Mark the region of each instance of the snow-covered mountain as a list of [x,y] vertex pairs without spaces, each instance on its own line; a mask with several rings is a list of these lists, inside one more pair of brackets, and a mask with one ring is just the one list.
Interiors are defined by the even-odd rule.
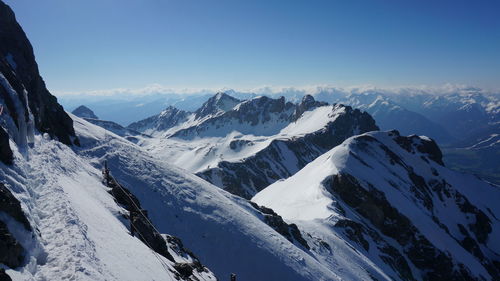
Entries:
[[[277,180],[288,177],[317,157],[352,135],[378,129],[373,119],[367,114],[342,105],[331,105],[315,101],[313,97],[305,96],[299,104],[286,102],[284,98],[274,99],[262,96],[243,101],[239,101],[224,94],[217,94],[206,102],[200,109],[184,118],[182,122],[172,122],[170,117],[162,119],[166,121],[149,126],[144,125],[145,131],[159,137],[139,142],[149,151],[166,159],[177,165],[195,173],[206,180],[235,194],[249,199],[257,192]],[[169,111],[171,116],[176,116],[178,111],[169,108],[163,113],[148,120],[160,121]],[[163,127],[167,130],[152,132],[148,130],[152,127]],[[148,119],[137,123],[146,124]],[[215,106],[222,101],[224,106]]]
[[221,92],[210,98],[198,109],[195,112],[195,118],[197,119],[206,118],[220,114],[221,114],[232,109],[241,102],[241,101],[233,97]]
[[403,134],[418,134],[430,136],[440,143],[451,143],[454,139],[443,126],[435,122],[421,114],[407,109],[398,104],[389,97],[376,92],[364,92],[357,94],[350,94],[343,97],[337,97],[334,101],[345,104],[367,111],[374,118],[382,130],[388,130],[397,129]]
[[170,106],[163,110],[160,114],[149,117],[143,120],[132,123],[127,128],[140,132],[147,134],[154,135],[158,133],[158,132],[162,132],[180,124],[181,123],[187,121],[190,113],[176,108],[171,106]]
[[461,93],[453,93],[445,95],[422,95],[418,97],[399,95],[392,97],[396,102],[409,109],[426,116],[430,119],[447,129],[448,132],[458,140],[463,140],[468,138],[480,131],[488,128],[488,127],[500,122],[500,96],[491,94],[483,94],[474,89]]
[[484,182],[473,176],[452,171],[443,166],[441,151],[433,141],[425,137],[401,136],[397,131],[368,133],[353,137],[319,157],[290,178],[277,182],[258,193],[251,201],[272,208],[287,221],[331,244],[345,243],[377,265],[389,278],[399,280],[498,280],[500,276],[499,260],[500,256],[500,229],[498,201],[500,197],[500,188]]
[[74,115],[84,119],[89,122],[98,126],[99,126],[120,136],[123,137],[132,142],[138,142],[140,138],[148,138],[151,136],[144,134],[140,133],[130,128],[126,128],[112,121],[100,120],[91,109],[83,105],[78,107],[74,110],[72,112]]
[[180,110],[172,106],[169,106],[159,114],[147,118],[130,124],[127,128],[148,134],[155,135],[161,134],[169,129],[179,126],[183,123],[187,123],[193,125],[202,121],[221,114],[232,109],[241,102],[241,101],[224,93],[217,93],[202,104],[198,109],[193,112],[189,112],[182,110]]
[[[264,215],[247,201],[232,195],[183,170],[170,165],[168,159],[161,159],[143,150],[136,145],[108,132],[107,138],[103,140],[104,130],[75,117],[75,129],[81,141],[81,147],[76,151],[79,156],[90,161],[93,166],[100,168],[102,163],[106,160],[112,175],[134,195],[145,209],[157,229],[162,233],[168,233],[181,238],[185,247],[191,249],[197,257],[221,278],[228,276],[232,272],[237,273],[239,280],[336,280],[333,270],[313,259],[307,252],[278,233],[264,222]],[[260,268],[257,273],[254,268]]]
[[[17,24],[10,8],[0,1],[0,36],[2,91],[1,133],[0,194],[0,279],[9,280],[216,280],[215,275],[226,278],[233,272],[242,280],[340,280],[342,272],[327,264],[319,262],[311,252],[320,241],[307,243],[296,226],[286,224],[277,214],[230,194],[186,171],[172,166],[167,159],[160,159],[131,142],[105,129],[73,115],[66,114],[46,89],[30,88],[25,82],[41,81],[35,67],[25,74],[29,66],[36,66],[34,61],[23,61],[33,57],[29,43]],[[3,48],[14,42],[15,49]],[[22,81],[24,77],[35,80]]]
[[[402,137],[396,132],[369,132],[378,129],[370,114],[348,106],[321,102],[309,95],[301,96],[297,103],[287,102],[285,98],[247,95],[229,91],[205,98],[192,112],[169,107],[160,114],[125,127],[111,121],[100,120],[88,107],[74,111],[83,118],[65,112],[46,88],[39,74],[30,44],[9,7],[0,2],[0,280],[226,280],[234,272],[238,281],[400,280],[499,280],[499,257],[498,188],[471,176],[453,172],[444,167],[440,150],[428,137]],[[494,131],[487,139],[481,138],[466,148],[483,149],[497,145],[497,137]],[[365,109],[397,106],[383,98],[378,98]],[[256,194],[253,202],[246,200]]]

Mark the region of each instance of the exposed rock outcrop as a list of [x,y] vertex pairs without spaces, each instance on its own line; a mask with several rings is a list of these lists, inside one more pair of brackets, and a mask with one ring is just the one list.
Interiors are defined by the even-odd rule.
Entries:
[[[12,268],[15,268],[22,265],[24,258],[25,250],[12,234],[4,221],[0,220],[0,263],[8,266]],[[0,183],[0,213],[4,213],[16,221],[23,225],[26,230],[31,231],[32,229],[28,220],[22,210],[20,203],[12,194],[3,183]]]
[[104,181],[107,186],[111,188],[110,193],[114,198],[118,204],[122,205],[129,213],[130,228],[132,235],[138,234],[136,236],[153,250],[173,262],[174,262],[174,259],[168,250],[168,247],[165,240],[160,233],[156,231],[150,222],[147,216],[147,211],[142,209],[139,200],[127,189],[121,185],[105,170],[104,177]]
[[[346,139],[359,133],[378,130],[375,122],[369,114],[347,106],[337,105],[339,107],[344,107],[345,111],[328,124],[322,129],[299,137],[274,139],[265,149],[259,151],[254,155],[237,162],[221,161],[218,166],[201,171],[197,175],[214,184],[234,194],[248,199],[264,188],[280,179],[287,178],[295,173],[317,157],[341,143]],[[284,155],[292,154],[296,159],[297,165],[293,166]],[[310,99],[305,98],[306,102],[310,104]]]
[[[179,279],[186,280],[199,280],[192,274],[195,270],[200,273],[209,271],[192,252],[186,249],[179,238],[169,235],[164,235],[160,234],[149,219],[147,210],[142,209],[140,202],[128,189],[121,185],[110,175],[109,171],[106,167],[103,171],[104,183],[111,188],[110,193],[113,196],[117,203],[124,207],[129,213],[128,219],[130,223],[130,230],[132,235],[136,236],[144,243],[154,251],[163,256],[174,263],[175,274]],[[169,251],[171,250],[189,262],[177,262]]]
[[0,268],[0,281],[12,281],[12,280],[8,274],[7,274],[3,268]]
[[0,212],[3,212],[10,216],[15,220],[23,225],[26,230],[31,231],[32,229],[28,220],[21,207],[20,201],[16,199],[3,183],[0,183]]
[[9,143],[9,136],[5,130],[1,127],[0,128],[0,161],[1,161],[6,164],[9,165],[13,163],[13,153]]
[[[0,79],[0,99],[4,101],[6,106],[4,113],[10,116],[20,132],[22,138],[27,127],[28,131],[34,126],[39,132],[46,133],[64,143],[69,145],[78,143],[75,134],[72,120],[66,113],[55,97],[49,93],[43,80],[40,76],[31,45],[24,32],[16,20],[14,13],[7,5],[0,1]],[[8,132],[11,137],[18,132]]]
[[24,249],[9,231],[9,230],[4,222],[0,220],[0,264],[4,264],[12,268],[15,268],[21,266],[24,259]]
[[302,99],[301,101],[298,105],[295,110],[294,116],[293,117],[294,121],[300,118],[304,112],[313,109],[317,107],[329,105],[325,102],[316,101],[313,96],[309,95],[305,95]]
[[[385,199],[384,194],[375,189],[367,190],[361,186],[355,178],[348,174],[340,174],[333,177],[329,183],[331,191],[334,195],[338,196],[358,213],[369,220],[380,232],[387,236],[392,238],[400,244],[409,260],[424,273],[423,278],[426,280],[476,280],[465,268],[463,264],[456,268],[452,259],[448,253],[443,252],[435,247],[413,224],[408,218],[403,215]],[[359,235],[354,235],[354,237],[359,237]]]
[[262,214],[264,218],[264,222],[270,226],[279,233],[292,243],[297,244],[297,243],[309,251],[310,248],[307,242],[303,237],[300,231],[297,226],[298,225],[292,224],[287,224],[282,218],[282,217],[275,213],[272,209],[262,206],[260,206],[254,202],[250,202],[251,205]]
[[190,250],[185,248],[181,240],[177,237],[169,235],[165,235],[168,244],[170,249],[180,256],[185,257],[192,262],[179,262],[175,263],[174,267],[177,271],[176,275],[181,278],[187,279],[193,276],[193,271],[202,272],[208,272],[208,270]]

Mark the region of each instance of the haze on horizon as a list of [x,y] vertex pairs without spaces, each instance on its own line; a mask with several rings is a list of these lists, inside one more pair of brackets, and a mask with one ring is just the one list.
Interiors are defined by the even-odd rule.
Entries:
[[148,85],[160,85],[170,88],[254,88],[265,85],[278,86],[328,85],[345,86],[370,84],[379,86],[460,84],[471,85],[487,89],[500,89],[500,17],[496,14],[500,9],[500,2],[483,0],[475,1],[293,1],[261,0],[256,1],[150,0],[139,1],[107,0],[47,0],[41,1],[19,0],[5,0],[15,11],[18,20],[32,42],[42,75],[52,92],[80,92],[120,88],[141,89]]

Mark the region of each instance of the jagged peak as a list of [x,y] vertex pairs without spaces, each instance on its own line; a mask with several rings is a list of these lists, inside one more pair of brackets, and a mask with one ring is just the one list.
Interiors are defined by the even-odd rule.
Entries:
[[186,111],[182,110],[179,109],[171,105],[170,105],[164,109],[159,115],[159,117],[168,116],[166,115],[176,114],[180,112],[187,113]]
[[312,103],[316,101],[312,95],[308,94],[304,96],[301,101],[301,104]]
[[203,118],[210,115],[215,115],[219,113],[228,111],[235,107],[235,106],[241,102],[241,100],[235,98],[223,92],[219,92],[213,96],[206,101],[199,109],[195,111],[195,115],[197,119]]
[[321,106],[325,106],[329,103],[316,101],[313,96],[308,94],[303,97],[301,101],[297,106],[297,107],[296,111],[294,115],[294,119],[296,120],[301,117],[304,112],[308,111]]

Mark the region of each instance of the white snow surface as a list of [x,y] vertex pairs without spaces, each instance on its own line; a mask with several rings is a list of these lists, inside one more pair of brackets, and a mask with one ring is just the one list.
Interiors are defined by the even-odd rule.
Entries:
[[[164,258],[156,255],[144,244],[136,238],[131,236],[127,228],[119,219],[124,210],[117,205],[102,183],[99,169],[92,167],[86,159],[77,155],[66,145],[37,136],[34,148],[30,149],[26,158],[17,153],[14,169],[3,166],[0,171],[7,184],[21,202],[24,209],[31,221],[32,226],[40,232],[35,244],[27,248],[30,258],[27,265],[15,270],[6,270],[14,280],[175,280],[172,273],[165,270],[164,265],[172,269],[172,263]],[[208,280],[216,280],[208,276],[199,276]]]
[[[143,243],[129,234],[126,223],[121,221],[124,210],[116,204],[101,181],[101,169],[103,161],[107,160],[113,176],[137,197],[159,231],[179,237],[187,248],[193,251],[198,258],[222,280],[234,272],[240,280],[340,280],[338,273],[316,260],[314,256],[291,243],[258,218],[259,213],[245,200],[230,194],[181,169],[177,168],[145,151],[136,145],[114,134],[75,116],[71,115],[82,147],[72,149],[56,141],[49,140],[39,135],[26,157],[16,152],[16,165],[11,168],[2,165],[0,172],[8,187],[20,201],[33,226],[40,230],[40,238],[35,239],[39,246],[32,246],[29,250],[31,259],[26,266],[13,270],[8,268],[7,273],[16,280],[176,280],[166,272],[162,264],[172,269],[171,262],[159,256],[161,260]],[[214,280],[212,275],[205,273],[195,273],[199,280]],[[170,251],[176,260],[184,259]]]
[[[345,107],[338,105],[322,106],[310,111],[306,111],[297,121],[285,124],[279,120],[271,120],[254,128],[249,124],[243,124],[236,122],[232,124],[224,124],[224,133],[217,137],[199,137],[189,140],[178,138],[168,138],[172,133],[185,128],[191,127],[197,124],[194,120],[186,122],[179,127],[173,128],[164,133],[163,137],[142,140],[139,144],[151,153],[191,172],[196,173],[215,166],[222,161],[237,162],[254,155],[269,146],[273,140],[299,137],[322,129],[330,122],[334,121],[337,117],[345,111]],[[233,141],[239,143],[233,149],[230,145]],[[217,131],[222,128],[212,128]],[[209,132],[205,135],[215,135]],[[264,133],[259,133],[260,129]]]
[[[368,151],[359,150],[356,145],[357,135],[348,139],[342,144],[319,157],[288,179],[276,182],[260,192],[251,199],[258,204],[271,208],[290,223],[296,223],[302,230],[312,233],[329,225],[343,217],[336,207],[337,201],[323,184],[327,178],[340,173],[347,173],[354,176],[364,186],[368,184],[383,192],[389,202],[411,221],[429,241],[443,251],[449,253],[460,262],[466,265],[474,275],[490,277],[487,271],[472,255],[459,245],[457,241],[463,238],[456,224],[467,225],[475,220],[462,212],[452,199],[441,202],[434,198],[434,215],[425,209],[416,197],[409,193],[412,185],[408,183],[407,173],[396,166],[389,165],[384,151],[375,145]],[[482,210],[492,221],[492,231],[487,245],[489,249],[481,245],[481,250],[485,253],[500,253],[500,223],[492,214],[500,214],[500,191],[497,187],[484,182],[473,176],[452,171],[432,161],[424,163],[419,154],[410,153],[397,144],[387,132],[371,132],[364,135],[373,137],[386,146],[404,160],[406,164],[414,168],[416,174],[428,179],[433,177],[433,169],[457,191],[463,195],[474,205]],[[330,228],[323,233],[326,242],[339,235],[337,230]],[[433,221],[432,215],[438,216],[440,222],[444,223],[449,230],[449,235]],[[359,159],[373,168],[369,169]],[[395,189],[391,182],[400,188]],[[391,272],[390,268],[384,272]]]
[[73,116],[75,128],[82,144],[82,150],[78,152],[98,166],[106,159],[114,177],[134,194],[148,212],[153,222],[161,232],[171,234],[180,237],[187,248],[192,250],[220,279],[227,278],[232,271],[238,275],[238,280],[337,280],[338,276],[307,253],[295,246],[256,217],[256,212],[246,200],[232,195],[183,170],[169,164],[169,160],[161,160],[127,141],[107,131],[105,141],[103,138],[105,130]]

